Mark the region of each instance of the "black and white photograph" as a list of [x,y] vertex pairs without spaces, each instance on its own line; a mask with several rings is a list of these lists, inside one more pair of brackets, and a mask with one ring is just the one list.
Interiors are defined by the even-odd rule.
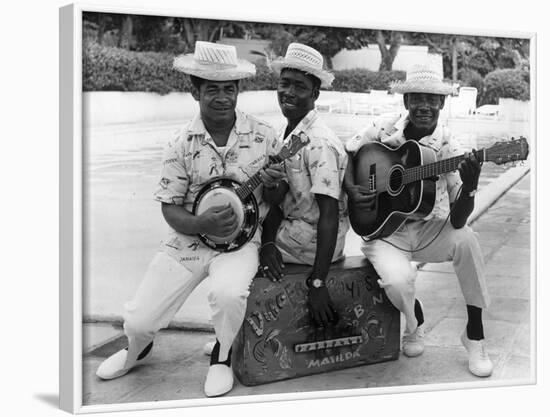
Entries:
[[59,53],[73,52],[74,68],[64,69],[79,90],[60,94],[61,100],[73,94],[74,128],[81,136],[61,137],[61,175],[71,171],[77,186],[64,194],[80,201],[72,224],[61,226],[61,236],[81,230],[71,246],[62,247],[61,282],[70,298],[59,302],[78,316],[61,317],[61,353],[73,352],[75,371],[60,380],[62,409],[82,412],[251,403],[272,399],[287,400],[531,385],[536,384],[535,177],[537,141],[535,123],[536,60],[535,33],[394,25],[328,24],[277,18],[238,19],[181,12],[168,15],[151,9],[134,10],[69,5],[60,9],[60,30],[73,35]]

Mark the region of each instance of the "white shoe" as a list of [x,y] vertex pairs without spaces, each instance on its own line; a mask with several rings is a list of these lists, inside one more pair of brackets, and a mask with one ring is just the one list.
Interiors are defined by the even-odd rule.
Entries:
[[405,332],[402,339],[402,349],[405,356],[410,357],[414,357],[418,356],[422,354],[424,350],[424,329],[422,324],[421,326],[417,326],[416,330],[412,333]]
[[215,364],[210,366],[206,379],[204,387],[205,396],[211,397],[220,396],[225,394],[231,390],[234,382],[232,368],[223,364]]
[[484,340],[471,340],[468,338],[465,330],[461,337],[461,341],[468,352],[469,358],[469,369],[471,373],[479,377],[487,377],[491,375],[493,370],[493,365],[486,351]]
[[[108,380],[120,377],[126,374],[133,366],[129,367],[125,367],[128,351],[127,349],[122,349],[103,361],[96,372],[96,375],[103,380]],[[152,349],[149,350],[144,357],[136,361],[136,364],[142,364],[147,363],[152,356]]]
[[210,356],[211,356],[213,350],[216,343],[215,339],[214,341],[207,342],[203,347],[203,351],[205,355]]

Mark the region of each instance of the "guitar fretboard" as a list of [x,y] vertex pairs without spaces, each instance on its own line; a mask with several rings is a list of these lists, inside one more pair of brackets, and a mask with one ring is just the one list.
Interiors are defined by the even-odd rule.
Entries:
[[[404,177],[404,184],[410,183],[432,177],[445,173],[451,172],[458,169],[459,164],[466,158],[462,155],[455,157],[411,168],[405,170]],[[484,149],[475,152],[476,158],[480,161],[484,161]]]
[[[245,200],[262,182],[261,176],[260,174],[261,170],[253,175],[239,187],[235,191],[241,200]],[[269,161],[262,169],[267,167],[273,164],[281,163],[284,159],[278,155],[274,155],[276,156],[271,156]]]

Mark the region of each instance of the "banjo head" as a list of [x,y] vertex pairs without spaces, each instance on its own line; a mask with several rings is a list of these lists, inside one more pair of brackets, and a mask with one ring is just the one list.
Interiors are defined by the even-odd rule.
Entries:
[[253,236],[256,230],[259,216],[259,211],[257,201],[252,193],[243,202],[239,197],[234,190],[240,186],[239,182],[226,178],[219,178],[211,181],[205,185],[198,195],[194,205],[193,212],[196,215],[200,215],[213,206],[217,206],[230,204],[237,217],[237,228],[230,234],[225,236],[217,235],[210,235],[198,234],[201,241],[211,248],[221,252],[230,252],[238,249],[248,242]]

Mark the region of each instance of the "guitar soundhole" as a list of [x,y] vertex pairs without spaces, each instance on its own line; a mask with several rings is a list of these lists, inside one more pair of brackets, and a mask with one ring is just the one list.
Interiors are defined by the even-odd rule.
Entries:
[[403,184],[403,174],[402,169],[399,168],[401,167],[394,167],[390,173],[389,180],[389,186],[390,192],[395,193],[397,193],[401,188]]

